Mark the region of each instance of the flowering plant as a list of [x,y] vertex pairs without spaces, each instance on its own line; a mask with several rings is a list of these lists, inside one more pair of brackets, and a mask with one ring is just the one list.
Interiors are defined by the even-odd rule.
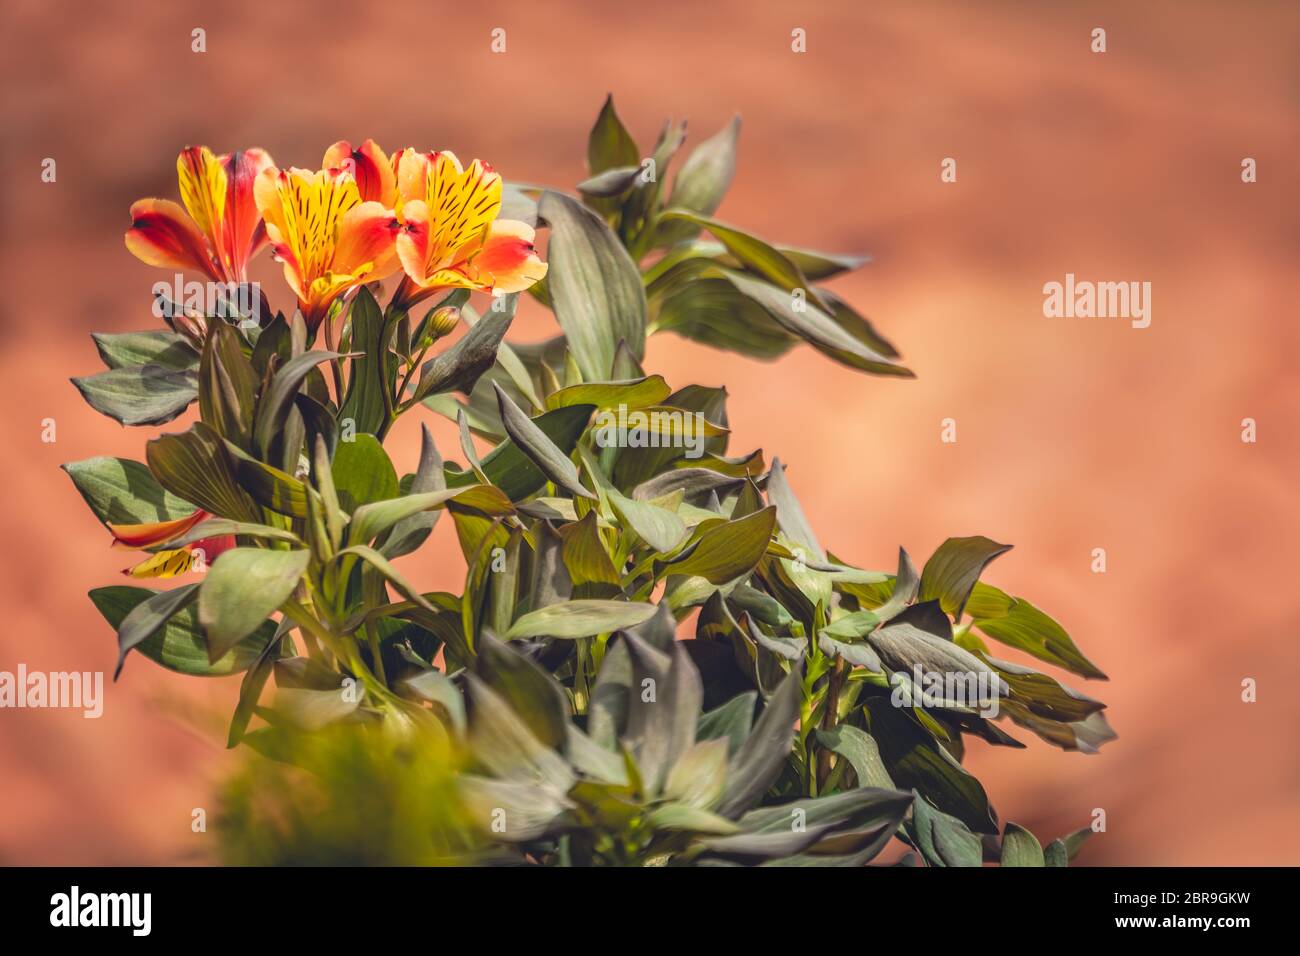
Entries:
[[[685,138],[685,125],[669,123],[645,156],[607,101],[589,135],[589,175],[574,195],[505,181],[487,164],[437,152],[334,143],[318,170],[278,167],[264,151],[183,150],[178,161],[181,201],[137,201],[125,244],[142,261],[200,279],[156,286],[155,310],[168,328],[94,337],[107,371],[74,381],[92,407],[126,425],[163,424],[198,406],[190,427],[148,441],[143,462],[101,456],[64,467],[116,546],[141,552],[125,573],[136,579],[203,575],[165,590],[111,585],[89,595],[117,634],[119,671],[131,652],[186,675],[243,677],[228,742],[313,772],[315,819],[263,808],[306,798],[257,776],[265,801],[231,784],[229,859],[275,861],[354,859],[322,835],[321,819],[357,827],[349,785],[365,789],[366,826],[402,825],[400,841],[361,832],[370,862],[695,863],[865,864],[897,836],[929,865],[1065,864],[1089,829],[1047,844],[997,817],[982,786],[961,764],[966,736],[1019,748],[1006,720],[1064,749],[1092,752],[1112,736],[1101,704],[1033,668],[994,657],[987,638],[1085,678],[1105,678],[1049,615],[979,579],[1007,546],[982,537],[948,539],[918,571],[905,550],[891,573],[853,568],[820,544],[776,458],[729,454],[725,390],[672,385],[642,366],[647,335],[665,332],[769,361],[803,341],[837,362],[875,375],[910,376],[892,345],[850,305],[817,283],[864,261],[770,243],[713,217],[733,176],[738,121],[690,151],[668,191],[663,178]],[[393,562],[418,550],[445,512],[468,566],[461,594],[418,591]],[[445,461],[425,428],[420,459],[403,478],[382,445],[395,420],[422,408],[456,421],[463,464]],[[553,310],[562,334],[535,346],[505,343],[520,293]],[[248,279],[247,263],[265,247],[282,266],[292,300],[277,311]],[[368,768],[365,780],[325,770],[339,761]],[[537,227],[547,231],[545,259],[535,245]]]

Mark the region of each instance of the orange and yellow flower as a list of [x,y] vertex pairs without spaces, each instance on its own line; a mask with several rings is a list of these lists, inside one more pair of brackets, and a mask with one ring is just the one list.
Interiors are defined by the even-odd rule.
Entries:
[[[143,561],[123,571],[125,575],[136,578],[168,578],[177,576],[196,567],[206,566],[221,553],[235,546],[236,542],[234,535],[223,535],[192,542],[182,547],[156,551]],[[140,550],[161,546],[182,536],[209,517],[208,512],[197,508],[191,515],[169,521],[140,524],[109,524],[114,546],[136,550]]]
[[183,206],[173,201],[153,198],[139,200],[131,206],[132,227],[125,234],[126,247],[143,262],[160,267],[198,271],[219,282],[246,283],[246,264],[267,240],[254,199],[254,183],[261,172],[274,165],[268,153],[256,148],[218,156],[206,147],[187,147],[178,157],[177,168]]
[[321,167],[328,170],[336,169],[348,172],[355,178],[362,201],[379,201],[385,208],[398,209],[399,198],[396,186],[396,172],[397,160],[404,150],[390,159],[373,139],[367,139],[355,150],[351,143],[341,139],[326,150]]
[[382,279],[399,269],[394,252],[395,238],[402,228],[394,211],[379,201],[363,199],[356,176],[346,168],[330,168],[314,172],[297,168],[282,170],[271,168],[259,175],[254,190],[256,204],[263,217],[274,257],[283,264],[285,279],[297,295],[304,320],[312,330],[324,319],[332,303],[342,294],[366,282]]
[[397,186],[403,230],[397,238],[396,250],[406,277],[396,299],[405,307],[439,290],[458,288],[505,293],[523,291],[545,276],[547,268],[534,249],[534,230],[524,222],[497,219],[501,208],[502,178],[488,165],[476,159],[466,169],[452,152],[421,153],[406,149],[397,155]]

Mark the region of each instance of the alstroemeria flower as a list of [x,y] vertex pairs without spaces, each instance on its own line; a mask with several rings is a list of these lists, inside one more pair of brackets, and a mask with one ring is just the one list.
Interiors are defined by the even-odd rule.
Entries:
[[[236,545],[234,535],[224,535],[192,542],[181,547],[156,551],[143,561],[123,571],[125,575],[136,578],[168,578],[180,575],[196,567],[204,567],[220,554]],[[114,546],[138,550],[161,546],[182,536],[209,517],[208,512],[198,508],[190,515],[169,521],[140,524],[109,524]]]
[[285,279],[296,293],[305,322],[312,330],[324,319],[332,303],[345,292],[364,283],[385,278],[400,268],[394,254],[394,241],[402,226],[394,212],[377,201],[363,201],[355,176],[343,169],[328,169],[315,172],[297,168],[282,170],[271,168],[260,174],[254,189],[257,206],[263,217],[275,258],[283,263]]
[[396,180],[396,162],[401,152],[390,159],[372,139],[367,139],[355,150],[347,140],[336,142],[325,152],[322,164],[323,169],[339,169],[351,173],[356,181],[362,201],[377,201],[386,208],[396,209],[399,202]]
[[201,272],[217,282],[246,283],[246,264],[267,240],[254,199],[254,183],[260,173],[274,164],[268,154],[259,148],[216,156],[206,147],[188,147],[178,156],[177,169],[184,208],[176,202],[154,198],[139,200],[131,206],[132,227],[125,234],[126,245],[133,254],[150,265]]
[[501,209],[502,179],[491,167],[477,159],[464,169],[453,152],[419,153],[409,149],[399,154],[397,174],[404,229],[397,239],[397,253],[406,276],[396,298],[405,307],[441,289],[460,288],[505,293],[524,291],[545,276],[547,267],[534,250],[534,229],[524,222],[496,219]]

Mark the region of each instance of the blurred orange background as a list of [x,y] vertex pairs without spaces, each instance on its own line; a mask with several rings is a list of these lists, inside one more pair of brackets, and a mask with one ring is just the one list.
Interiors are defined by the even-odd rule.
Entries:
[[[921,561],[948,535],[982,534],[1017,545],[986,578],[1052,612],[1112,680],[1069,683],[1105,700],[1119,739],[1089,758],[1032,739],[1026,752],[971,745],[968,759],[1002,814],[1050,838],[1106,809],[1108,828],[1079,858],[1087,864],[1300,864],[1300,709],[1294,543],[1300,535],[1295,489],[1300,226],[1295,175],[1300,165],[1300,7],[1279,3],[1034,4],[729,2],[640,4],[226,2],[74,3],[9,0],[4,17],[0,344],[3,468],[0,669],[112,671],[115,638],[85,596],[89,588],[119,582],[124,563],[57,465],[103,453],[143,458],[143,442],[163,429],[124,429],[86,407],[66,379],[100,369],[89,333],[155,327],[148,290],[161,277],[122,247],[129,203],[142,196],[177,198],[174,158],[183,145],[264,146],[283,165],[313,166],[336,138],[451,150],[488,159],[509,179],[570,187],[584,176],[585,135],[607,91],[644,148],[668,115],[689,116],[692,143],[743,114],[737,177],[718,217],[782,242],[876,257],[834,286],[894,339],[918,380],[863,377],[801,347],[772,367],[666,336],[651,340],[647,366],[672,382],[727,386],[734,448],[779,455],[823,543],[860,566],[891,569],[900,543]],[[238,682],[185,679],[132,657],[97,721],[69,711],[0,711],[0,863],[169,863],[203,860],[215,835],[191,833],[191,809],[212,806],[213,785],[233,764],[221,741]],[[1123,320],[1043,318],[1041,286],[1070,272],[1082,279],[1152,282],[1152,325],[1139,331]],[[420,585],[459,589],[463,565],[446,521],[405,567]],[[444,454],[458,458],[453,428],[423,410],[404,419],[387,445],[401,472],[415,466],[419,419],[431,423]],[[528,342],[551,334],[551,315],[531,304],[511,336]],[[257,271],[277,305],[289,301],[266,256]],[[940,183],[942,158],[958,160],[958,182]],[[940,443],[941,419],[957,420],[958,443]],[[1090,31],[1107,29],[1108,52],[1090,53]],[[507,29],[507,53],[489,51],[492,28]],[[1257,159],[1259,182],[1241,182],[1242,158]],[[1258,703],[1241,702],[1243,678],[1258,680]],[[1258,443],[1241,442],[1244,417],[1258,420]],[[57,159],[57,183],[40,181],[43,158]],[[207,53],[191,53],[193,28],[207,30]],[[43,418],[57,420],[57,443],[41,443]],[[791,52],[793,28],[807,30],[807,53]],[[1089,570],[1096,547],[1108,551],[1107,573]]]

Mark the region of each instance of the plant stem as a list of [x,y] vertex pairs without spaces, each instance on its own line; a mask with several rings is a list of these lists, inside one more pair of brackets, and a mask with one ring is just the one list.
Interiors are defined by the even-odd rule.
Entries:
[[[829,676],[825,707],[822,717],[822,729],[831,730],[838,722],[839,700],[844,678],[845,662],[842,658],[837,658]],[[829,748],[821,747],[817,749],[817,775],[820,787],[824,790],[830,777],[832,753]]]

